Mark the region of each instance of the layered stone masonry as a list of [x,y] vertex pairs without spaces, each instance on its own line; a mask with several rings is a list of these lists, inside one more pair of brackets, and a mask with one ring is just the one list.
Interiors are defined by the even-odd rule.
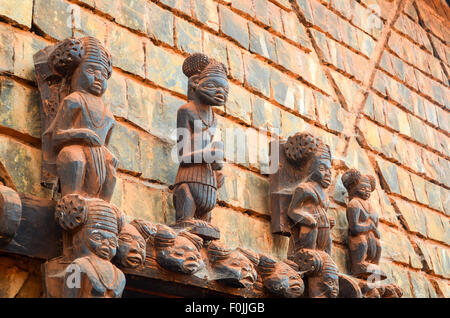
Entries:
[[[216,111],[220,127],[271,133],[278,127],[283,138],[305,129],[320,137],[335,151],[345,142],[347,151],[338,159],[353,167],[378,175],[383,187],[378,186],[370,201],[381,213],[383,248],[382,266],[392,280],[403,288],[406,296],[449,296],[449,237],[448,175],[450,171],[448,147],[449,55],[449,35],[437,25],[438,17],[421,1],[407,1],[393,26],[389,25],[389,14],[398,8],[399,2],[376,1],[200,0],[154,0],[126,1],[87,0],[25,0],[12,9],[9,1],[0,1],[0,98],[1,102],[0,123],[1,145],[0,158],[20,191],[44,197],[52,195],[40,186],[40,128],[37,93],[32,57],[35,52],[66,37],[91,35],[99,39],[110,49],[113,56],[114,71],[104,100],[114,113],[118,124],[111,141],[111,149],[120,161],[119,176],[113,201],[131,217],[142,217],[154,222],[169,223],[174,222],[174,211],[168,187],[174,181],[177,165],[172,162],[170,152],[175,141],[171,134],[176,126],[176,109],[186,101],[186,82],[180,66],[189,53],[199,51],[220,60],[228,67],[230,75],[230,97],[225,109]],[[226,182],[219,193],[219,206],[213,212],[213,223],[222,224],[224,240],[232,247],[242,246],[284,258],[288,240],[269,234],[268,179],[261,172],[261,163],[240,163],[227,156]],[[341,271],[347,272],[345,204],[339,183],[341,170],[336,166],[335,205],[331,212],[337,216],[337,225],[333,231],[333,253]],[[244,148],[267,157],[268,142],[257,149],[247,139]],[[390,28],[379,63],[374,58],[386,27]],[[352,116],[363,116],[348,132],[345,122]],[[374,63],[373,88],[366,67],[369,63]],[[295,2],[305,19],[299,19]],[[365,99],[356,99],[361,91]]]

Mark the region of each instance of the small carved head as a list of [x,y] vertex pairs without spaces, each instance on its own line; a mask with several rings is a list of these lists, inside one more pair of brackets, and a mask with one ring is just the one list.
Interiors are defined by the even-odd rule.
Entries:
[[290,136],[287,141],[285,147],[285,152],[286,156],[291,163],[298,166],[306,166],[307,175],[307,179],[318,183],[324,188],[328,188],[331,183],[331,152],[329,146],[323,143],[320,139],[316,138],[309,133],[298,133],[293,136]]
[[216,106],[224,106],[228,97],[229,87],[226,68],[223,64],[200,53],[195,53],[186,58],[183,64],[183,73],[189,78],[188,85],[188,100],[196,100],[205,105]]
[[357,196],[358,197],[365,200],[369,199],[372,192],[375,190],[376,182],[374,177],[370,175],[365,175],[361,174],[358,170],[354,169],[348,169],[342,176],[342,181],[349,194],[350,198]]
[[182,231],[177,235],[175,231],[166,225],[158,224],[155,239],[155,245],[157,256],[157,262],[164,268],[174,271],[187,274],[193,274],[201,269],[204,264],[200,254],[200,250],[203,245],[203,240],[198,236],[186,231]]
[[259,264],[259,256],[251,250],[240,248],[233,250],[221,242],[211,242],[208,248],[208,254],[216,280],[221,281],[228,285],[239,288],[252,286],[255,282],[257,278],[256,266]]
[[107,85],[107,81],[110,77],[112,72],[112,60],[111,55],[105,47],[96,39],[92,37],[85,37],[80,39],[69,38],[59,43],[50,56],[50,61],[54,71],[66,79],[66,81],[71,83],[71,91],[83,91],[98,96],[102,96],[106,90]]
[[116,262],[122,267],[131,268],[136,268],[140,266],[144,263],[146,254],[146,245],[145,241],[143,237],[133,225],[125,223],[118,237],[118,246],[117,253],[115,257]]
[[285,260],[280,262],[269,256],[265,255],[260,255],[260,261],[258,267],[258,272],[262,277],[264,287],[270,292],[281,297],[292,298],[297,298],[303,295],[304,289],[304,284],[301,276],[297,271],[298,266],[293,261]]
[[121,231],[124,221],[123,215],[114,205],[100,199],[87,199],[79,195],[71,194],[64,197],[58,202],[55,213],[56,219],[65,230],[74,232],[73,239],[76,257],[85,256],[92,253],[103,259],[110,260],[115,256],[118,244],[117,235]]

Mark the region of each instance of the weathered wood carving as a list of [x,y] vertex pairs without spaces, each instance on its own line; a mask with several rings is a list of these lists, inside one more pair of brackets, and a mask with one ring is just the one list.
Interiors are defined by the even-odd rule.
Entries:
[[[47,265],[45,278],[49,296],[80,297],[120,297],[125,285],[124,274],[110,262],[117,252],[119,234],[123,226],[121,212],[110,203],[116,180],[117,160],[107,147],[115,122],[114,116],[101,99],[106,89],[112,70],[111,55],[97,39],[89,37],[78,39],[70,38],[48,47],[37,53],[34,57],[37,79],[42,101],[41,115],[43,124],[42,140],[43,150],[42,183],[55,191],[59,188],[61,195],[55,209],[56,219],[63,229],[63,256],[50,261]],[[124,245],[119,255],[123,262],[138,262],[138,253],[130,257],[121,254],[127,249]],[[60,276],[65,276],[62,282]]]
[[290,236],[290,243],[288,253],[288,258],[296,263],[304,274],[308,282],[308,297],[337,297],[339,293],[339,277],[337,267],[331,257],[331,237],[330,230],[334,225],[334,220],[330,220],[327,215],[329,200],[325,190],[331,185],[331,153],[329,147],[320,140],[308,133],[297,133],[285,142],[280,144],[279,165],[279,171],[270,177],[271,185],[271,204],[273,212],[272,232]]
[[378,266],[381,255],[380,233],[378,230],[379,217],[377,212],[373,210],[368,200],[370,197],[371,192],[375,190],[375,178],[370,175],[364,175],[355,169],[351,169],[342,174],[342,181],[348,192],[349,198],[346,214],[349,226],[349,230],[348,245],[350,254],[351,272],[352,275],[359,278],[365,278],[374,274],[380,276],[380,278],[385,279],[386,275]]
[[350,258],[350,271],[352,275],[360,279],[359,284],[364,297],[371,298],[394,298],[403,296],[401,288],[393,284],[380,283],[388,277],[379,266],[382,250],[381,248],[380,233],[378,229],[379,217],[377,212],[373,209],[368,200],[371,194],[375,189],[376,181],[373,176],[361,174],[357,169],[348,169],[342,176],[342,181],[349,194],[349,201],[347,205],[346,215],[349,227],[348,230],[348,247]]
[[271,294],[275,296],[289,298],[298,298],[302,296],[305,288],[302,276],[298,271],[298,265],[287,259],[281,262],[270,256],[262,254],[259,259],[260,259],[257,269],[258,273],[261,277],[264,288]]
[[176,228],[188,228],[193,233],[198,235],[207,240],[220,238],[220,230],[210,223],[212,209],[216,206],[217,194],[217,189],[223,185],[224,177],[220,171],[223,166],[224,155],[222,142],[212,142],[216,129],[217,121],[211,106],[222,106],[226,103],[229,89],[226,67],[221,63],[209,58],[203,54],[197,53],[187,57],[183,64],[183,72],[188,78],[188,102],[179,108],[177,114],[178,153],[180,164],[173,189],[174,189],[173,199],[176,212]]

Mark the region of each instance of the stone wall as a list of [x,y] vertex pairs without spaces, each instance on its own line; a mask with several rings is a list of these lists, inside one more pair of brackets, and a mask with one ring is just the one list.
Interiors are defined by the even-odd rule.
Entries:
[[[175,218],[169,185],[174,182],[177,166],[171,159],[177,108],[186,101],[187,81],[180,68],[188,53],[203,52],[223,62],[229,68],[230,94],[227,106],[215,110],[221,127],[268,135],[280,128],[282,139],[304,129],[320,137],[331,146],[335,162],[335,186],[329,190],[334,202],[330,214],[338,220],[333,232],[333,253],[341,271],[347,272],[345,192],[340,179],[344,166],[355,167],[377,176],[377,188],[370,200],[380,213],[383,250],[381,265],[393,283],[399,284],[407,297],[450,297],[449,138],[450,11],[443,1],[398,0],[177,0],[0,0],[0,161],[8,178],[18,191],[49,198],[51,194],[40,186],[41,145],[40,136],[39,95],[34,75],[33,54],[50,44],[68,37],[91,35],[104,42],[113,55],[114,69],[104,100],[119,121],[109,146],[120,161],[119,177],[113,200],[130,218],[137,217],[168,224],[173,223]],[[219,203],[213,213],[213,223],[221,226],[223,240],[233,247],[242,246],[282,258],[286,256],[287,238],[270,234],[270,213],[268,205],[268,178],[261,169],[267,162],[268,142],[257,144],[248,139],[241,146],[260,159],[257,163],[240,162],[228,156],[225,170],[226,182],[219,194]],[[0,297],[40,296],[39,262],[0,255]]]

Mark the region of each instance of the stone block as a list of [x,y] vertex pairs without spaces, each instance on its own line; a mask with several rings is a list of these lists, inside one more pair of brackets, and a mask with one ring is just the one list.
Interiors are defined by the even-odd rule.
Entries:
[[191,1],[189,0],[161,0],[159,1],[165,5],[169,6],[174,9],[183,13],[186,14],[190,15],[191,11]]
[[108,147],[109,149],[115,156],[119,161],[119,168],[132,172],[136,174],[140,174],[141,170],[141,161],[139,149],[139,136],[138,132],[123,124],[117,123],[114,128],[111,137]]
[[412,290],[414,297],[419,298],[437,298],[438,296],[435,289],[434,288],[423,273],[419,272],[417,272],[409,271],[409,273],[411,284]]
[[23,286],[28,278],[30,274],[27,269],[24,269],[20,261],[4,256],[0,257],[0,263],[2,270],[0,273],[0,297],[5,298],[14,298],[18,294],[20,290]]
[[236,41],[245,48],[248,49],[249,47],[249,38],[248,25],[246,20],[222,5],[219,5],[220,23],[220,29],[225,35],[230,37]]
[[313,90],[308,87],[304,85],[295,83],[295,110],[300,114],[310,119],[315,120],[317,116],[316,113],[315,100]]
[[270,67],[265,63],[252,57],[251,55],[245,53],[244,57],[245,79],[245,83],[254,89],[261,93],[267,97],[270,97]]
[[281,34],[283,33],[283,24],[282,20],[281,15],[282,10],[277,6],[271,2],[267,2],[268,9],[269,15],[269,24],[272,29],[277,32]]
[[427,233],[426,223],[424,215],[424,211],[412,204],[399,198],[393,198],[397,210],[402,221],[407,230],[414,233],[418,233],[426,237]]
[[220,207],[216,207],[212,212],[212,223],[220,227],[221,231],[221,241],[225,243],[232,248],[240,247],[243,248],[249,248],[259,253],[266,253],[273,255],[279,259],[285,259],[288,245],[288,238],[271,234],[270,229],[270,222],[264,219],[247,215],[228,208]]
[[252,111],[251,96],[249,92],[244,88],[240,86],[230,83],[230,90],[227,102],[225,106],[225,112],[230,115],[238,118],[248,124],[250,124],[251,120]]
[[448,234],[446,238],[446,233],[449,228],[449,223],[446,219],[443,224],[443,220],[440,215],[432,211],[425,211],[425,208],[423,212],[426,220],[426,225],[428,237],[437,241],[448,243]]
[[[182,94],[186,94],[188,78],[182,73],[182,65],[184,61],[183,57],[175,54],[163,48],[155,46],[150,42],[146,42],[146,78],[154,83],[170,90],[172,90]],[[164,67],[160,66],[164,65]]]
[[227,48],[227,42],[221,38],[206,32],[203,32],[203,50],[206,55],[219,61],[225,65],[229,69],[228,61]]
[[125,71],[139,76],[143,78],[145,77],[145,65],[144,46],[142,38],[123,28],[111,24],[108,35],[108,46],[112,55],[113,65]]
[[168,11],[161,8],[152,2],[148,2],[147,13],[147,22],[146,31],[148,35],[152,38],[156,40],[161,41],[172,46],[174,45],[174,18],[171,12]]
[[429,203],[426,191],[425,184],[425,180],[415,174],[410,174],[411,180],[414,190],[417,201],[425,205],[428,205]]
[[279,108],[267,101],[263,99],[253,95],[252,98],[252,114],[253,126],[260,129],[264,129],[269,131],[280,130],[281,126],[281,114]]
[[177,35],[177,44],[176,42],[178,48],[183,51],[191,54],[202,51],[202,30],[198,28],[194,25],[189,23],[186,21],[176,17],[175,20],[175,31]]
[[425,181],[429,204],[430,207],[437,210],[442,211],[444,210],[442,205],[442,201],[440,195],[440,187],[437,185],[428,181]]
[[291,109],[294,109],[295,103],[295,85],[294,81],[290,78],[284,75],[279,71],[275,69],[271,69],[271,76],[270,80],[271,84],[272,97],[275,101],[284,106]]
[[301,45],[301,46],[312,50],[312,46],[307,34],[306,35],[306,30],[304,26],[300,23],[296,14],[294,11],[286,12],[288,11],[281,10],[281,15],[284,27],[284,35],[291,40]]
[[380,223],[379,228],[381,235],[382,259],[388,259],[405,264],[417,269],[422,269],[422,263],[419,257],[416,253],[407,236],[403,233],[397,230],[395,230]]
[[185,103],[185,101],[177,97],[175,97],[165,92],[158,92],[151,108],[152,108],[150,131],[153,135],[157,136],[162,139],[167,140],[173,143],[177,142],[176,141],[176,131],[177,111],[179,107]]
[[59,40],[64,40],[64,39],[72,36],[72,11],[78,7],[61,0],[34,0],[33,22],[40,30],[50,37]]
[[74,23],[74,36],[78,38],[87,36],[91,36],[96,38],[104,44],[106,44],[107,36],[107,23],[105,23],[105,20],[93,14],[89,10],[81,9],[77,6],[77,10],[73,12],[75,18],[73,19]]
[[142,163],[142,178],[154,180],[170,185],[174,183],[178,167],[178,165],[171,156],[177,153],[172,151],[175,146],[176,145],[163,142],[154,137],[147,135],[140,135],[139,145]]
[[140,218],[155,223],[166,223],[168,216],[165,215],[165,210],[164,205],[166,198],[164,191],[158,188],[142,183],[137,180],[123,180],[123,211],[129,218]]
[[244,82],[244,67],[242,54],[241,49],[234,45],[235,44],[229,44],[228,42],[227,47],[227,52],[229,64],[229,72],[232,78],[236,79],[240,82]]
[[405,197],[409,199],[414,201],[416,200],[414,192],[413,184],[411,182],[410,173],[404,169],[402,168],[398,168],[397,170],[398,182],[400,189],[400,194]]
[[119,11],[115,14],[116,20],[119,24],[123,25],[131,29],[144,33],[146,32],[146,27],[147,9],[148,1],[144,0],[129,0],[125,1],[120,1]]
[[358,127],[361,133],[358,137],[368,148],[374,150],[378,152],[382,152],[381,146],[381,142],[380,137],[378,131],[378,126],[370,121],[363,118],[358,124]]
[[143,129],[149,131],[151,128],[151,124],[153,120],[151,115],[152,115],[153,108],[158,94],[156,90],[137,81],[132,79],[126,79],[127,95],[128,106],[127,119]]
[[383,159],[377,158],[376,160],[377,166],[378,168],[381,173],[382,180],[384,187],[388,192],[388,193],[392,193],[401,194],[398,180],[397,171],[398,169],[396,165]]
[[119,117],[126,118],[128,111],[127,91],[126,78],[121,74],[117,72],[112,72],[112,75],[108,81],[108,88],[103,96],[103,100],[106,105],[112,111],[115,116]]
[[39,105],[40,100],[38,91],[29,87],[20,84],[5,77],[4,81],[0,79],[0,125],[37,138],[41,138],[41,126]]
[[0,25],[0,43],[3,43],[0,46],[0,72],[5,72],[14,73],[14,60],[15,56],[14,43],[14,38],[13,31],[12,27],[8,26]]
[[28,28],[31,28],[33,9],[33,0],[24,0],[18,1],[4,0],[0,0],[0,16],[3,16],[19,24]]
[[277,52],[275,46],[275,40],[273,35],[258,26],[253,23],[249,23],[250,45],[250,51],[262,56],[273,61],[277,61]]
[[286,111],[281,110],[281,135],[284,139],[290,136],[293,136],[295,133],[303,131],[305,126],[305,123],[303,119],[290,113]]
[[193,17],[205,26],[217,31],[219,30],[219,19],[217,5],[213,0],[194,0],[192,5]]

